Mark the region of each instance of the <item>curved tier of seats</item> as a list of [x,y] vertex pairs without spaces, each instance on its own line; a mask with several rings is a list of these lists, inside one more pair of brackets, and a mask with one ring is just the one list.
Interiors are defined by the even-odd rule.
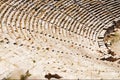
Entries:
[[[119,0],[114,0],[116,1],[110,0],[93,0],[66,0],[62,0],[58,1],[50,0],[3,0],[0,1],[0,31],[7,34],[12,38],[16,39],[17,38],[22,38],[28,40],[38,40],[38,42],[40,38],[39,36],[40,34],[44,35],[48,35],[60,40],[73,42],[78,45],[84,48],[87,48],[93,50],[101,50],[103,53],[107,54],[108,49],[105,45],[104,41],[104,37],[106,33],[110,27],[113,29],[117,26],[113,24],[119,20],[120,14],[120,9]],[[118,19],[117,21],[114,20]]]

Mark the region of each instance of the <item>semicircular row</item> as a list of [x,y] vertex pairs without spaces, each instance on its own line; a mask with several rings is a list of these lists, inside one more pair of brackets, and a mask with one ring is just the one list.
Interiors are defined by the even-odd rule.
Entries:
[[120,4],[119,0],[93,0],[66,0],[61,0],[57,1],[51,0],[1,0],[0,3],[0,32],[6,34],[8,34],[10,38],[16,39],[17,38],[22,38],[28,40],[32,39],[34,40],[38,40],[39,42],[40,36],[39,38],[40,34],[45,35],[51,36],[56,39],[60,39],[61,40],[74,42],[76,44],[82,47],[90,49],[94,51],[99,50],[100,50],[105,54],[107,54],[108,49],[105,45],[104,41],[104,37],[107,33],[109,29],[114,30],[114,28],[118,26],[116,25],[119,21],[120,15]]

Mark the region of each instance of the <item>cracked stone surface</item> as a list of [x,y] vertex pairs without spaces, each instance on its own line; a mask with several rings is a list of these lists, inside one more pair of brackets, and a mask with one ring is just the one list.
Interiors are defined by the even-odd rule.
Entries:
[[[46,79],[45,76],[47,74],[53,74],[58,75],[62,78],[59,79],[120,79],[120,59],[119,61],[120,56],[119,52],[115,52],[115,56],[111,55],[108,51],[108,47],[104,44],[104,36],[114,31],[115,28],[119,28],[120,18],[120,4],[119,0],[86,0],[30,0],[1,0],[0,3],[0,79],[7,78],[16,79],[20,79],[20,76],[24,74],[28,71],[32,75],[27,79]],[[119,51],[119,42],[114,45],[113,49]],[[115,62],[111,60],[116,59]]]

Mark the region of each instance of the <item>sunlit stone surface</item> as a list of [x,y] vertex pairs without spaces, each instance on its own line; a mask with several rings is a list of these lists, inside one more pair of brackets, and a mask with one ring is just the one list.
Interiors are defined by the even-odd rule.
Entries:
[[108,43],[104,42],[104,37],[113,32],[115,29],[120,27],[120,0],[0,0],[0,79],[7,78],[9,77],[15,79],[19,79],[21,75],[25,74],[28,70],[31,75],[28,79],[45,79],[47,74],[55,74],[59,75],[63,79],[120,79],[120,59],[119,61],[120,56],[117,52],[113,53],[110,47],[108,47]]

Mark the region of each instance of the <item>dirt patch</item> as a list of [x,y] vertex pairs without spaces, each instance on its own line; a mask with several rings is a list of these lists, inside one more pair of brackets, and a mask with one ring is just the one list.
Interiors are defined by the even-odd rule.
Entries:
[[120,54],[120,41],[117,42],[113,44],[112,44],[111,48],[116,54]]
[[105,39],[104,38],[106,45],[107,43],[108,48],[109,48],[113,51],[114,51],[115,54],[120,54],[120,29],[117,29],[116,31],[106,36]]

